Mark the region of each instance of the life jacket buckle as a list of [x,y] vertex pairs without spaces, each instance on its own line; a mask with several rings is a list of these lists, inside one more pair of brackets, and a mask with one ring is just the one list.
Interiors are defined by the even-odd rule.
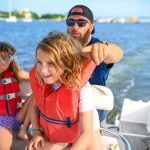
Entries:
[[11,78],[5,78],[1,80],[2,84],[6,85],[7,84],[12,83]]
[[6,100],[8,100],[12,99],[16,97],[16,94],[15,93],[11,93],[6,95]]
[[22,108],[23,104],[23,102],[18,102],[17,104],[17,108]]
[[72,118],[68,117],[66,119],[66,124],[68,128],[71,128],[71,119]]

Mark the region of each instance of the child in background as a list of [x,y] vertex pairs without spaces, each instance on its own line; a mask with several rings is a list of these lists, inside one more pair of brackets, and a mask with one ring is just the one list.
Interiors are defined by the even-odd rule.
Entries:
[[14,59],[14,55],[16,51],[16,49],[10,44],[6,42],[0,41],[0,140],[0,150],[10,150],[12,144],[13,138],[13,130],[19,129],[22,124],[23,120],[24,120],[27,113],[28,107],[31,101],[31,99],[27,100],[21,109],[20,108],[21,101],[22,99],[20,95],[20,89],[19,84],[22,80],[29,79],[29,73],[22,70],[19,67],[16,63]]
[[[68,35],[58,32],[51,32],[48,37],[45,37],[38,45],[36,49],[36,60],[37,62],[31,72],[30,77],[31,86],[33,91],[34,97],[35,98],[32,104],[31,115],[31,121],[33,129],[32,128],[33,137],[30,141],[26,147],[26,150],[40,149],[45,150],[50,150],[63,149],[70,146],[70,150],[84,149],[88,149],[93,137],[93,127],[96,131],[99,127],[99,122],[97,127],[94,122],[93,126],[93,115],[94,106],[92,102],[92,92],[90,86],[87,82],[90,76],[96,65],[92,61],[88,59],[83,59],[81,55],[81,45],[76,41]],[[98,114],[96,114],[96,118],[94,121],[98,121]],[[96,140],[100,142],[100,138]],[[95,110],[94,115],[95,117]]]

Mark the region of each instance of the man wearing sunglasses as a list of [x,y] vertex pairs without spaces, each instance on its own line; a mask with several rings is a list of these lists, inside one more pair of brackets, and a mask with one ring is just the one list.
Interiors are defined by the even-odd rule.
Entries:
[[[101,61],[101,63],[97,66],[92,75],[92,76],[89,81],[90,81],[91,84],[101,85],[105,86],[106,82],[107,79],[111,68],[113,67],[114,63],[120,61],[123,55],[123,53],[122,49],[115,44],[102,41],[101,41],[97,38],[95,38],[91,35],[95,33],[94,20],[93,14],[91,10],[86,6],[82,5],[77,5],[73,7],[72,7],[69,12],[66,20],[67,28],[67,32],[73,37],[80,41],[83,46],[87,46],[91,45],[93,48],[98,50],[98,56]],[[100,121],[103,121],[105,117],[105,114],[102,113],[102,110],[99,114]]]
[[[84,46],[82,47],[88,46],[90,45],[97,56],[101,63],[96,67],[89,81],[92,84],[101,85],[105,86],[110,70],[116,62],[120,61],[123,56],[123,52],[121,48],[115,44],[102,41],[101,42],[98,38],[94,38],[92,35],[95,33],[94,20],[93,14],[92,12],[87,6],[81,5],[77,5],[73,7],[72,7],[68,13],[68,15],[66,21],[67,27],[67,31],[70,35],[78,40]],[[99,116],[99,120],[102,121],[106,118],[106,111],[100,110],[98,110]]]

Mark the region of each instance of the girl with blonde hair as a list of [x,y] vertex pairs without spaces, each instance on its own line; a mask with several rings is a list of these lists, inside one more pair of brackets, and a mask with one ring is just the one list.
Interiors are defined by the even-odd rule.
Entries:
[[[26,150],[38,149],[47,150],[65,149],[69,146],[69,150],[78,149],[87,149],[92,141],[93,131],[99,128],[93,124],[93,111],[95,115],[95,110],[92,101],[92,94],[90,85],[87,82],[91,75],[96,65],[93,61],[87,58],[83,58],[81,54],[81,46],[78,42],[68,35],[64,33],[58,32],[50,32],[48,36],[42,39],[42,40],[38,45],[36,49],[36,63],[34,67],[30,73],[30,80],[33,93],[35,99],[32,104],[31,115],[32,131],[33,137],[30,141],[26,147]],[[97,119],[98,121],[98,114],[96,114]]]

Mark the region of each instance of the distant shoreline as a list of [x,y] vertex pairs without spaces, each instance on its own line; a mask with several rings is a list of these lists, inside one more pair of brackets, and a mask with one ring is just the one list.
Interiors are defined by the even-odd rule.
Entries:
[[[15,21],[11,21],[11,18],[10,21],[6,21],[10,19],[8,18],[0,18],[0,21],[13,22],[27,22],[38,21],[42,21],[40,22],[44,21],[42,22],[49,21],[59,21],[57,22],[61,21],[59,22],[63,21],[62,22],[66,20],[66,18],[64,19],[57,18],[53,19],[39,19],[25,18],[20,18],[18,19],[17,17]],[[105,19],[107,20],[102,19],[102,21],[100,18],[99,20],[95,20],[95,23],[150,23],[150,18],[149,20],[147,19],[148,20],[134,21],[120,21],[119,19],[114,21],[109,20]]]

